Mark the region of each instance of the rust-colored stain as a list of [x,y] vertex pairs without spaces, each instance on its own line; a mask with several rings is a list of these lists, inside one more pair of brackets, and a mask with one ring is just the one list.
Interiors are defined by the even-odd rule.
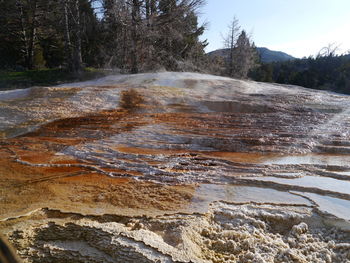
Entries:
[[[165,186],[153,183],[137,182],[130,178],[143,176],[142,171],[132,170],[125,170],[116,168],[100,167],[104,172],[125,175],[130,177],[119,177],[114,178],[88,169],[80,166],[90,164],[60,152],[66,148],[100,140],[119,133],[131,131],[135,127],[146,124],[144,118],[140,115],[135,118],[132,113],[121,110],[105,111],[88,116],[58,120],[44,125],[34,131],[15,138],[1,141],[0,156],[0,171],[1,175],[0,182],[1,191],[0,210],[2,217],[19,214],[32,209],[49,206],[68,210],[72,208],[83,211],[92,207],[104,204],[112,209],[140,209],[144,211],[152,211],[156,210],[173,211],[186,207],[190,201],[196,186]],[[122,153],[128,153],[148,155],[184,153],[184,150],[160,150],[122,146],[120,147],[112,147]],[[30,163],[30,166],[18,161]]]
[[[201,103],[210,110],[204,112],[196,111],[194,104],[188,105],[176,101],[164,106],[154,97],[147,96],[139,94],[137,100],[131,99],[133,93],[124,95],[124,104],[113,110],[103,110],[82,116],[59,119],[43,125],[35,130],[11,139],[0,139],[0,185],[1,189],[0,214],[4,217],[34,208],[50,206],[81,210],[104,205],[114,209],[137,209],[153,211],[176,211],[190,206],[196,190],[194,183],[218,179],[214,176],[224,170],[228,176],[236,176],[246,173],[251,173],[251,164],[261,164],[266,160],[295,149],[299,151],[308,150],[310,146],[301,139],[306,137],[308,132],[305,128],[316,124],[325,117],[316,112],[297,114],[291,112],[285,115],[272,109],[252,105],[245,108],[246,102],[239,105],[235,102],[223,104],[217,103]],[[168,90],[176,97],[179,90]],[[259,167],[254,172],[262,174]],[[193,87],[194,83],[187,81],[188,85]],[[100,89],[107,89],[116,87],[100,87]],[[236,167],[235,163],[243,164]]]

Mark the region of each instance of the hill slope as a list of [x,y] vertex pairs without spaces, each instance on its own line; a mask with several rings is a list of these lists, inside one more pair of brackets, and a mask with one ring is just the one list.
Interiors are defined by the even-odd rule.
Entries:
[[[257,49],[263,63],[278,62],[292,60],[296,59],[294,57],[290,55],[280,51],[274,51],[264,47],[258,47]],[[217,56],[228,57],[229,53],[229,49],[219,49],[208,53],[209,56]]]

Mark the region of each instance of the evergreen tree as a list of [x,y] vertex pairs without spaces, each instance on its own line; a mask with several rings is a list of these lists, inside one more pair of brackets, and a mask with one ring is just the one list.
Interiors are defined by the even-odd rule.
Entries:
[[245,31],[243,30],[239,36],[237,40],[236,44],[233,50],[233,59],[234,61],[233,66],[233,70],[232,75],[233,77],[242,79],[247,78],[249,71],[253,69],[256,65],[257,61],[257,53],[256,49],[254,45],[250,40]]

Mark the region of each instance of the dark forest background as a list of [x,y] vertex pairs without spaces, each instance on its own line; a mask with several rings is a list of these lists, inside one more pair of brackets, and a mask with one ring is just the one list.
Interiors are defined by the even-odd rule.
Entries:
[[203,57],[204,53],[205,42],[199,41],[198,36],[203,33],[205,27],[198,25],[196,10],[203,4],[203,0],[54,0],[0,0],[0,40],[1,68],[10,69],[31,69],[60,67],[77,72],[84,67],[111,68],[118,68],[122,71],[136,73],[140,71],[153,70],[163,67],[168,70],[178,70],[186,66],[194,69]]

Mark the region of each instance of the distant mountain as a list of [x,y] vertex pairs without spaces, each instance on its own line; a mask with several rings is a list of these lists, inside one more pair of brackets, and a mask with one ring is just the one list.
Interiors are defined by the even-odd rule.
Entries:
[[267,63],[274,62],[278,62],[292,60],[297,59],[292,56],[286,53],[279,51],[274,51],[264,47],[259,47],[257,49],[261,58],[262,62]]
[[[291,60],[296,59],[292,56],[280,51],[273,51],[268,49],[264,47],[258,47],[257,49],[263,63],[277,62],[281,62]],[[219,49],[208,53],[209,56],[220,56],[226,58],[229,56],[229,49]]]

